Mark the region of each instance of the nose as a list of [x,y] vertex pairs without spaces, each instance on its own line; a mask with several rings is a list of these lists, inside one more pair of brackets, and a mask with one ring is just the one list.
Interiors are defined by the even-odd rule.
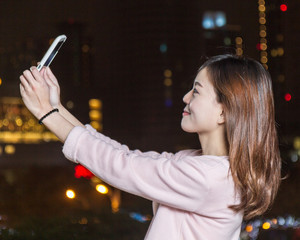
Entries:
[[189,104],[192,94],[192,90],[191,89],[188,93],[187,92],[183,98],[183,102],[186,104]]

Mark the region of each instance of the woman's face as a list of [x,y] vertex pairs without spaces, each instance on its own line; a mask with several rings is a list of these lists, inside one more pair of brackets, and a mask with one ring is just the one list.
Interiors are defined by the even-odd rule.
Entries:
[[217,102],[217,97],[212,84],[208,78],[207,71],[204,67],[198,74],[194,82],[193,89],[188,92],[184,97],[183,100],[186,105],[183,112],[182,117],[181,125],[183,130],[187,132],[200,134],[213,133],[224,121],[223,111],[222,104]]

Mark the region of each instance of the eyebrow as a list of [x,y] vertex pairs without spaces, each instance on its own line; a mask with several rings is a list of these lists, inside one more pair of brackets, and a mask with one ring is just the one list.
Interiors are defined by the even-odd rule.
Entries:
[[199,86],[203,88],[203,87],[200,82],[197,81],[196,80],[194,85],[197,86]]

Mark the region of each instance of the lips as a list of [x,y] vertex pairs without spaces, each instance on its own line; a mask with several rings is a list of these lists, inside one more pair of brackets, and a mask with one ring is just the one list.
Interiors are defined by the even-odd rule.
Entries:
[[190,115],[190,112],[185,109],[184,110],[182,115],[185,116]]

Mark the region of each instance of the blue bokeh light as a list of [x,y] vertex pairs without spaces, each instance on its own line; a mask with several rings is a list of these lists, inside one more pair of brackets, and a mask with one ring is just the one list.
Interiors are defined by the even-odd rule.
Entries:
[[167,46],[168,45],[164,43],[160,45],[160,49],[161,53],[166,53],[168,48]]
[[222,12],[216,12],[215,15],[215,23],[217,27],[222,27],[226,25],[226,17],[224,13]]
[[169,98],[165,100],[165,106],[168,107],[172,107],[173,103],[172,99],[169,99]]
[[226,14],[224,12],[218,11],[216,12],[212,11],[208,11],[204,13],[202,21],[202,25],[204,29],[211,29],[220,28],[225,26],[227,22],[226,18]]
[[213,29],[215,26],[213,15],[210,13],[205,13],[203,17],[203,19],[202,24],[203,28],[208,29]]

